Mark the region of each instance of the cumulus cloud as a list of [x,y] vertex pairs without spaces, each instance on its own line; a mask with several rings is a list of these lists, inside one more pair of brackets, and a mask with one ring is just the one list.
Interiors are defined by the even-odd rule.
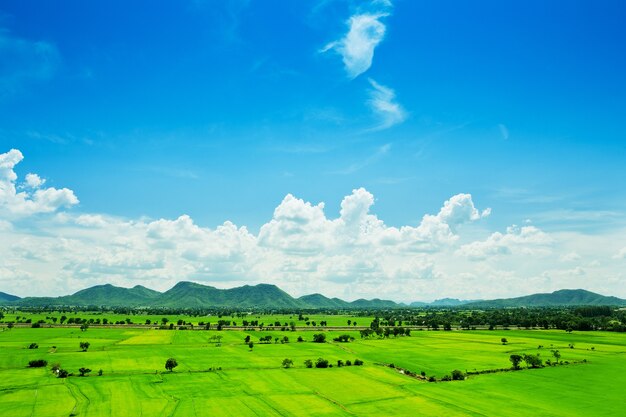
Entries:
[[[382,297],[406,301],[431,299],[443,296],[472,298],[496,295],[496,288],[505,288],[511,296],[526,292],[530,281],[539,291],[564,287],[571,280],[602,276],[619,285],[624,279],[609,268],[626,255],[625,244],[622,232],[607,240],[614,242],[608,253],[602,254],[603,237],[547,233],[534,226],[510,227],[504,232],[491,233],[479,240],[467,239],[463,225],[479,221],[490,214],[490,209],[478,209],[469,193],[453,195],[432,213],[424,214],[416,224],[390,226],[375,214],[376,197],[365,188],[356,188],[341,200],[338,216],[328,216],[324,202],[310,202],[288,193],[278,205],[272,216],[256,234],[227,220],[215,228],[202,227],[186,214],[173,219],[122,219],[102,214],[59,211],[62,201],[54,201],[54,189],[45,188],[43,180],[19,183],[14,167],[23,159],[19,150],[0,155],[0,283],[4,292],[15,288],[20,295],[51,295],[68,293],[87,286],[108,282],[118,285],[131,286],[139,283],[163,291],[181,280],[191,280],[224,287],[262,282],[274,283],[295,295],[316,292],[347,298]],[[35,213],[57,208],[55,215],[39,217],[23,229],[24,217],[12,220],[29,203],[37,207]],[[568,264],[567,269],[554,270],[554,259],[580,264]],[[576,253],[591,254],[603,262],[590,262]],[[53,193],[46,203],[36,192]],[[12,284],[12,279],[20,279],[24,284]],[[470,232],[473,236],[480,229],[473,227]]]
[[622,247],[613,257],[615,259],[626,259],[626,247]]
[[13,149],[8,152],[0,154],[0,212],[13,217],[22,217],[40,213],[48,213],[53,212],[63,207],[69,207],[78,204],[78,200],[73,191],[66,188],[58,189],[52,187],[48,188],[41,188],[45,181],[40,178],[37,174],[28,174],[26,177],[26,186],[27,190],[18,192],[16,185],[18,177],[14,169],[16,165],[23,160],[23,155],[19,150]]
[[370,96],[368,103],[374,113],[379,120],[379,123],[376,129],[385,129],[403,122],[407,117],[407,113],[397,101],[394,90],[378,83],[370,77],[369,82],[372,87],[370,91]]
[[491,256],[506,255],[518,252],[527,255],[545,253],[546,248],[553,242],[550,236],[535,226],[529,226],[519,227],[514,225],[506,229],[506,233],[495,232],[484,241],[478,241],[464,245],[459,249],[458,253],[474,260],[483,260]]
[[391,1],[375,1],[367,4],[369,11],[358,13],[350,17],[347,23],[348,31],[342,38],[326,45],[321,51],[325,52],[330,50],[334,50],[342,56],[345,69],[349,77],[353,79],[366,71],[371,67],[375,49],[384,38],[386,30],[385,24],[380,20],[388,15],[391,8]]

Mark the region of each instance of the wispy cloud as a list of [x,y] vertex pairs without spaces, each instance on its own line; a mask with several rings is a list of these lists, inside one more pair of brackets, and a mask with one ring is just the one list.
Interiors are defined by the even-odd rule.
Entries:
[[385,24],[380,20],[388,15],[392,5],[390,1],[374,1],[367,4],[370,10],[364,12],[360,12],[350,17],[347,22],[349,28],[345,36],[338,40],[328,44],[319,52],[326,52],[330,50],[334,50],[342,56],[345,69],[349,77],[353,79],[366,71],[371,67],[375,49],[385,36],[386,28]]
[[403,122],[407,117],[407,113],[403,108],[396,100],[395,91],[388,87],[382,85],[370,78],[368,83],[373,87],[370,91],[370,96],[368,103],[372,110],[379,120],[379,124],[373,130],[379,130],[388,128]]
[[374,163],[389,153],[391,149],[392,145],[390,142],[379,147],[376,152],[364,159],[360,161],[354,163],[343,169],[335,171],[329,173],[334,174],[348,175],[356,172]]

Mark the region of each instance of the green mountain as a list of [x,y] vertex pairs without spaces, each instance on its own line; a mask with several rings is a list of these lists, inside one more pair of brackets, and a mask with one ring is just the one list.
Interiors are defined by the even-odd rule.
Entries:
[[[81,290],[71,295],[59,297],[32,297],[20,298],[0,292],[0,304],[18,306],[79,306],[142,307],[194,308],[250,308],[301,309],[385,309],[400,308],[406,306],[389,300],[374,299],[370,300],[361,299],[349,302],[336,298],[328,298],[321,294],[313,294],[294,298],[276,286],[267,284],[249,285],[228,289],[222,289],[191,282],[179,282],[169,290],[163,293],[138,285],[132,288],[117,287],[110,284],[100,285]],[[626,301],[615,297],[608,297],[580,289],[578,290],[562,290],[547,294],[536,294],[515,298],[468,302],[455,299],[443,299],[430,303],[411,302],[411,307],[450,307],[461,306],[469,308],[536,307],[544,306],[617,305],[626,305]]]
[[2,292],[0,292],[0,302],[10,302],[15,301],[20,299],[20,297]]
[[595,306],[606,305],[611,306],[622,305],[626,305],[626,300],[610,296],[605,296],[582,289],[565,289],[549,293],[539,293],[515,298],[491,300],[472,302],[464,305],[464,307],[481,308],[525,307],[573,306]]
[[274,285],[262,284],[251,286],[247,285],[240,287],[225,290],[190,282],[180,282],[171,289],[167,291],[153,303],[154,306],[169,307],[188,307],[192,308],[213,307],[262,307],[281,308],[300,307],[298,301]]
[[358,299],[348,304],[354,308],[396,308],[400,306],[396,303],[389,300],[382,300],[377,298],[372,300]]
[[130,307],[147,306],[151,305],[162,293],[138,285],[132,288],[125,288],[114,286],[110,284],[96,286],[81,290],[71,295],[53,298],[51,297],[28,297],[15,301],[13,305],[30,306],[63,305],[74,306],[114,306],[119,307],[126,306]]
[[346,308],[350,306],[350,303],[337,298],[332,298],[332,299],[318,293],[307,295],[298,298],[301,304],[307,308],[326,308],[330,309],[339,308]]

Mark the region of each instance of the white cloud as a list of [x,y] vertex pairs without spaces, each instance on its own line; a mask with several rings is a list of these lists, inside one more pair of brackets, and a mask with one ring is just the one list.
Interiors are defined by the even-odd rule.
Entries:
[[30,173],[26,175],[25,180],[27,186],[34,189],[40,187],[44,184],[46,180],[39,177],[37,174]]
[[534,226],[529,226],[519,227],[514,225],[506,229],[506,233],[495,232],[484,241],[476,241],[462,246],[458,251],[458,253],[474,260],[483,260],[492,256],[513,254],[515,252],[527,255],[546,253],[546,251],[552,242],[550,236]]
[[0,155],[0,214],[4,213],[13,217],[22,217],[40,213],[48,213],[53,212],[63,207],[68,207],[78,204],[78,200],[72,190],[65,188],[61,189],[51,188],[40,188],[44,182],[37,174],[28,174],[26,180],[29,190],[18,192],[16,188],[17,175],[14,170],[15,166],[24,159],[22,154],[19,150],[13,149]]
[[376,129],[385,129],[403,122],[407,118],[407,114],[400,104],[396,102],[396,99],[394,90],[390,88],[377,83],[376,81],[370,78],[369,82],[373,88],[370,92],[370,96],[368,103],[372,110],[379,120],[379,123]]
[[[458,194],[445,201],[436,213],[423,215],[417,224],[390,226],[374,213],[376,197],[364,188],[357,188],[342,199],[338,216],[327,216],[324,202],[311,203],[289,193],[277,206],[271,219],[262,225],[258,234],[228,221],[214,228],[199,226],[187,214],[171,220],[121,219],[103,214],[65,212],[50,190],[41,186],[23,193],[14,193],[18,177],[13,168],[23,159],[18,150],[0,156],[0,181],[3,205],[0,214],[0,290],[25,295],[56,295],[69,293],[88,286],[109,282],[116,285],[132,286],[138,283],[163,291],[181,280],[191,280],[224,287],[262,282],[274,283],[294,295],[316,292],[350,299],[379,297],[403,301],[426,300],[448,296],[466,298],[511,296],[574,286],[598,291],[623,288],[625,277],[620,267],[626,253],[626,232],[617,230],[613,235],[585,235],[573,232],[547,233],[532,225],[512,226],[503,233],[492,233],[481,227],[464,228],[465,224],[477,222],[490,214],[490,210],[476,207],[471,194]],[[41,209],[56,208],[56,214],[31,218],[16,218],[15,207],[22,208],[27,201]],[[555,269],[554,262],[568,262],[565,269]],[[36,197],[37,192],[51,193],[50,198]],[[7,209],[7,201],[15,205],[13,210]]]
[[389,15],[388,11],[392,6],[390,1],[377,1],[369,3],[370,12],[358,13],[350,17],[347,23],[349,29],[344,37],[325,46],[321,51],[325,52],[330,50],[334,50],[339,53],[342,57],[346,72],[351,79],[355,78],[366,71],[371,67],[375,49],[384,38],[386,30],[386,26],[380,20]]

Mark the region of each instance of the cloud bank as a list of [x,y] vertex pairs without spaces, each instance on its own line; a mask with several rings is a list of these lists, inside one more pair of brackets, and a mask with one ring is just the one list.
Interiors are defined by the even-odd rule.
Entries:
[[0,290],[21,295],[49,295],[70,293],[87,286],[108,282],[125,286],[141,284],[163,291],[182,279],[223,287],[262,282],[275,283],[295,295],[318,292],[347,299],[381,297],[402,301],[429,300],[444,296],[471,298],[517,295],[566,287],[583,287],[607,292],[611,288],[622,288],[625,240],[623,230],[611,237],[548,233],[535,226],[511,226],[503,232],[488,230],[488,219],[492,211],[477,208],[471,193],[454,194],[432,213],[423,214],[415,224],[389,226],[374,213],[375,196],[364,188],[357,188],[343,198],[337,217],[328,216],[324,202],[312,203],[288,193],[277,206],[272,216],[257,233],[228,221],[214,228],[202,227],[186,214],[174,219],[123,219],[100,213],[75,213],[71,208],[79,202],[72,190],[44,188],[45,180],[33,173],[20,182],[14,168],[24,157],[17,149],[0,155]]

